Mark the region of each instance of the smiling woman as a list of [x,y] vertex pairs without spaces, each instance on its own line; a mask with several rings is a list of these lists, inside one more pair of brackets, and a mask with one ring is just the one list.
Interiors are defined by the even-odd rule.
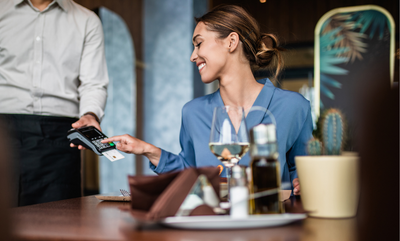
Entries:
[[[300,192],[294,160],[294,156],[306,154],[305,147],[306,142],[310,139],[312,130],[312,122],[309,102],[297,93],[282,90],[275,87],[268,78],[256,81],[253,74],[253,69],[275,66],[276,77],[283,66],[279,45],[276,35],[261,33],[257,22],[241,7],[230,5],[223,5],[215,8],[196,20],[197,24],[192,37],[194,48],[190,60],[196,63],[203,82],[207,84],[217,80],[220,88],[214,93],[189,101],[182,109],[182,121],[180,135],[180,142],[182,150],[178,155],[173,154],[150,144],[128,135],[116,136],[102,141],[104,142],[118,141],[117,148],[122,151],[129,153],[145,155],[150,161],[150,168],[157,173],[161,173],[184,169],[189,167],[220,166],[220,162],[211,152],[208,145],[213,112],[214,108],[218,106],[236,106],[243,107],[246,113],[253,106],[261,106],[268,109],[275,117],[277,124],[277,135],[282,182],[288,182],[293,183],[291,187],[295,194],[299,194]],[[247,128],[251,128],[257,124],[270,122],[269,117],[262,112],[253,112],[246,115]],[[240,161],[240,165],[249,166],[250,158],[247,153]]]

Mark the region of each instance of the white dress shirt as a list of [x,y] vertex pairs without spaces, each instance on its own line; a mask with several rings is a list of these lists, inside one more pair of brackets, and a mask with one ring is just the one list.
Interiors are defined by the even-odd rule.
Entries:
[[103,117],[107,94],[108,76],[105,59],[103,30],[99,19],[95,13],[69,0],[54,0],[46,9],[41,12],[33,6],[29,0],[0,0],[0,113],[28,114],[58,116],[79,117],[88,112],[94,112],[100,119]]

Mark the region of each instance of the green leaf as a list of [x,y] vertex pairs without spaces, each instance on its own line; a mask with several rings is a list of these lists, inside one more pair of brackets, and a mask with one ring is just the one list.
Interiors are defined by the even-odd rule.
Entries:
[[334,99],[334,95],[329,89],[322,85],[320,85],[320,91],[326,96],[331,99]]
[[321,81],[324,85],[328,85],[336,88],[341,88],[342,84],[334,79],[324,74],[321,74]]
[[324,71],[320,70],[321,72],[329,74],[344,75],[348,73],[348,70],[346,70],[342,68],[335,66],[326,64],[326,65],[321,64],[321,70],[323,67]]

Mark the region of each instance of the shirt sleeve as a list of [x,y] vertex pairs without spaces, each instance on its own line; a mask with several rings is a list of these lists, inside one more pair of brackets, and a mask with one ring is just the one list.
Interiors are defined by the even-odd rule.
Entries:
[[185,107],[182,112],[182,120],[180,134],[180,140],[181,152],[177,155],[173,154],[162,149],[161,156],[158,165],[156,166],[149,162],[151,168],[156,174],[162,173],[180,170],[193,166],[196,166],[195,159],[193,143],[191,139],[188,131],[186,127],[184,119],[185,115]]
[[81,83],[78,89],[80,101],[79,115],[81,116],[88,112],[93,112],[99,117],[100,121],[104,115],[104,111],[107,95],[107,86],[109,81],[105,57],[104,44],[104,37],[101,23],[99,18],[93,13],[91,17],[88,19],[87,26],[87,30],[84,44],[81,59],[79,77]]
[[292,184],[293,179],[298,178],[297,174],[295,162],[295,156],[307,155],[306,149],[307,143],[311,138],[312,136],[313,127],[310,107],[309,106],[306,116],[305,120],[302,126],[299,134],[294,144],[290,150],[288,152],[286,158],[289,169],[290,176],[291,182]]

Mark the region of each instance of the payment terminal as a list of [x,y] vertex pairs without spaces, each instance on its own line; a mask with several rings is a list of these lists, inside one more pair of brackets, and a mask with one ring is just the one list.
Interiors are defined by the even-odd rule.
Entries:
[[124,157],[116,148],[114,143],[112,142],[105,143],[101,143],[102,140],[108,138],[108,137],[95,127],[91,126],[88,126],[77,129],[72,129],[68,131],[67,136],[70,142],[76,145],[81,145],[88,149],[90,149],[98,155],[100,156],[104,155],[111,161],[115,161],[124,158]]

